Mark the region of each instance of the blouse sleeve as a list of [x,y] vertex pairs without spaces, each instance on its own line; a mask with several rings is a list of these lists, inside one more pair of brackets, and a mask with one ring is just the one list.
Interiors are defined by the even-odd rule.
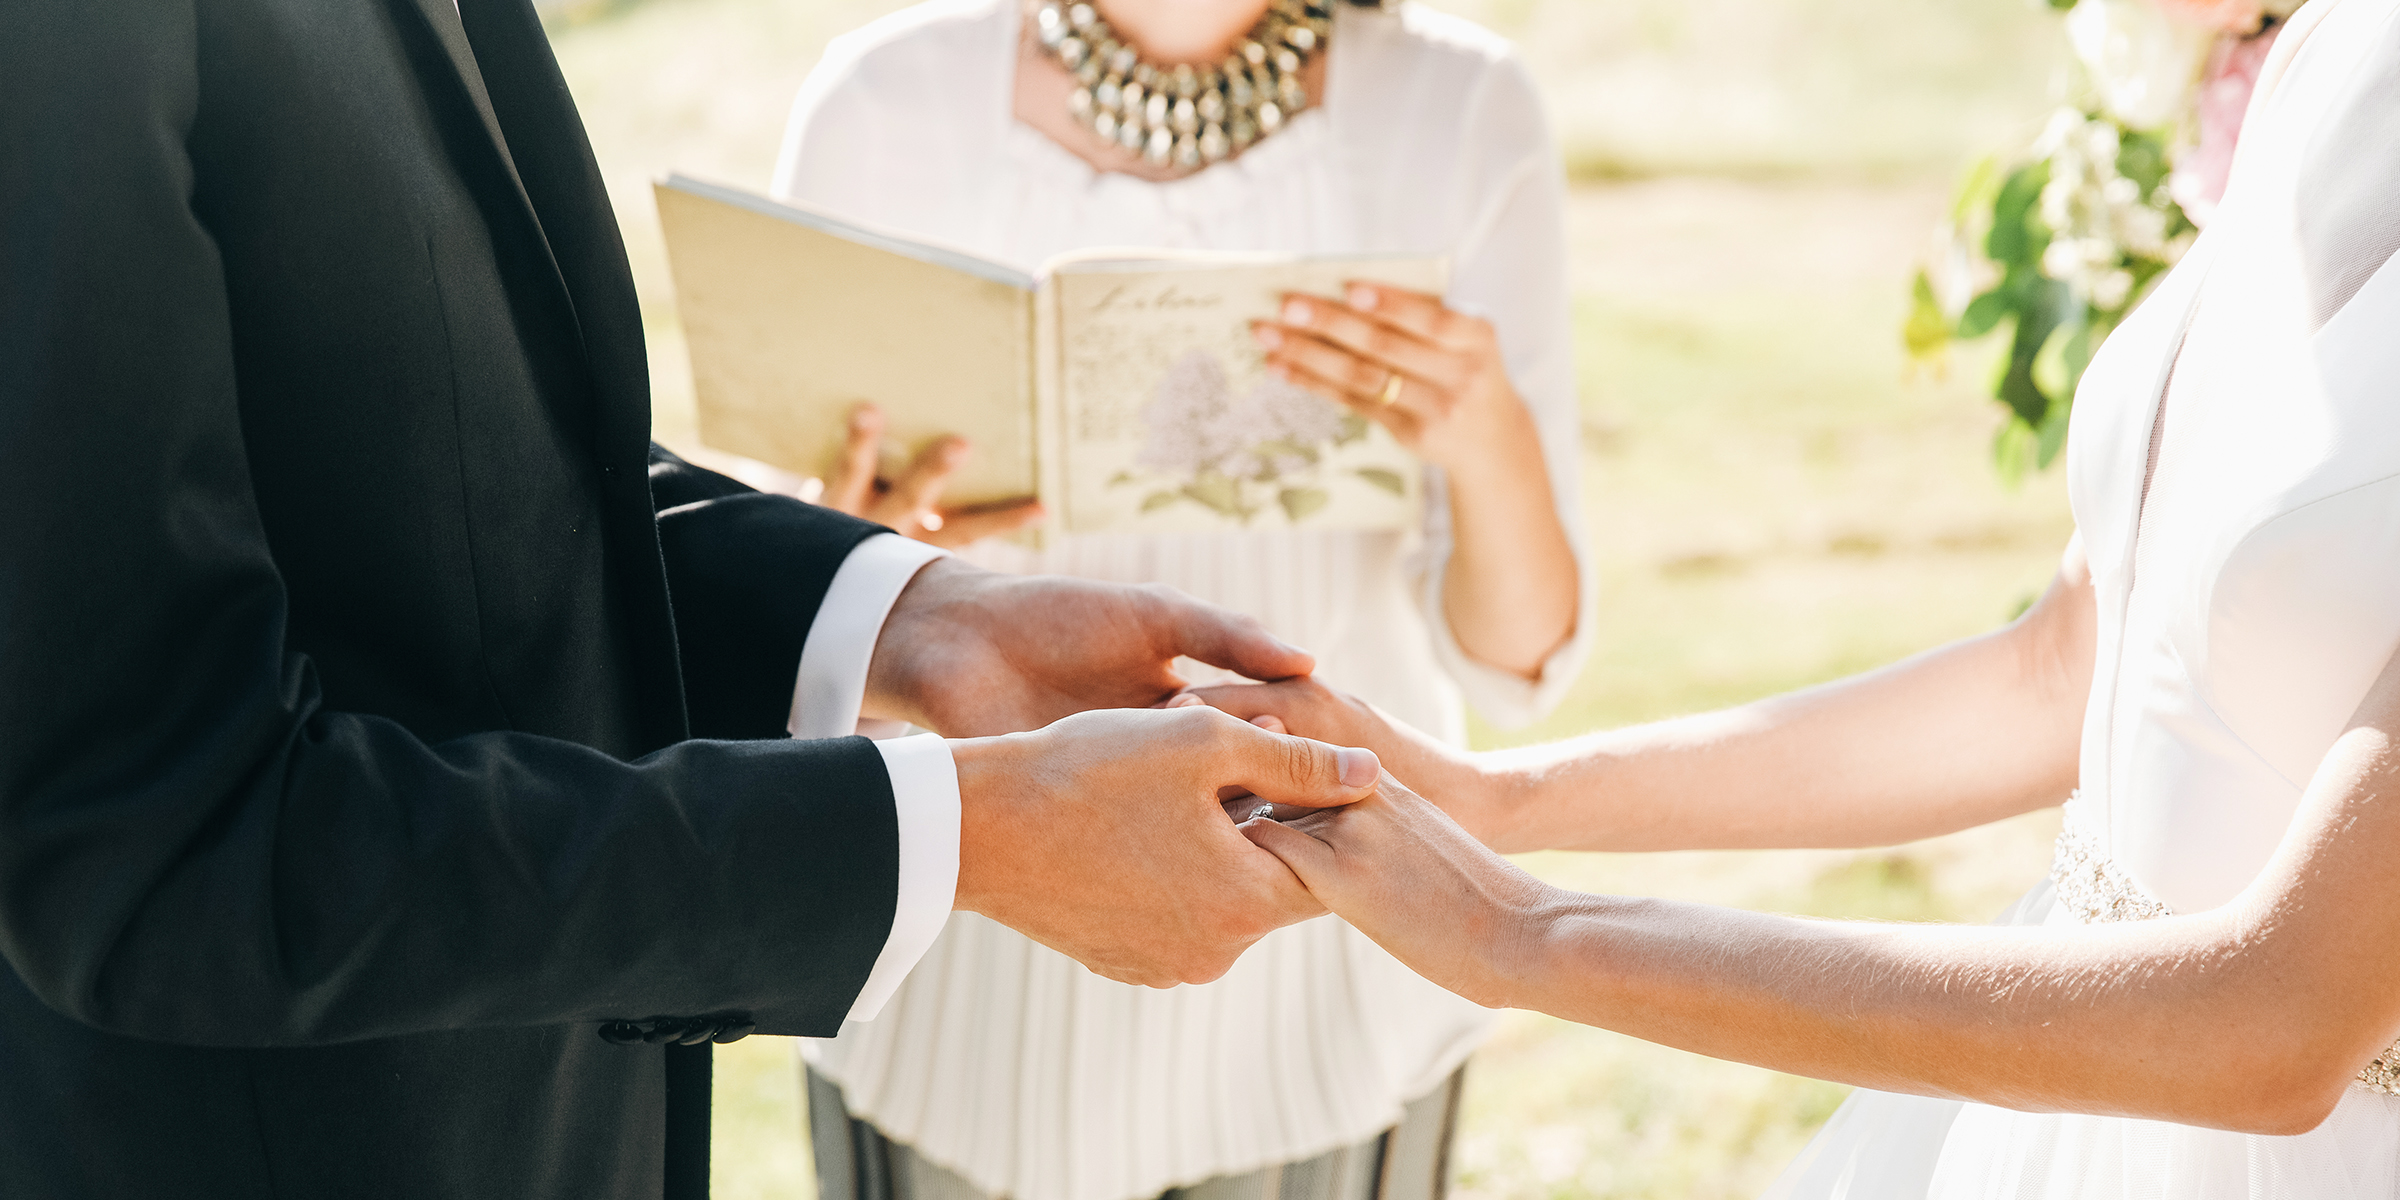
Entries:
[[1490,320],[1498,331],[1508,376],[1535,419],[1557,510],[1577,562],[1578,596],[1574,629],[1532,680],[1474,659],[1460,647],[1444,607],[1443,588],[1455,544],[1445,479],[1430,469],[1421,596],[1437,658],[1481,718],[1502,729],[1526,726],[1554,709],[1578,675],[1593,638],[1592,576],[1580,512],[1580,419],[1569,312],[1563,176],[1537,93],[1521,64],[1512,58],[1497,62],[1470,101],[1471,115],[1465,126],[1466,172],[1480,182],[1480,193],[1469,202],[1466,231],[1452,250],[1454,270],[1447,302],[1455,310]]
[[877,180],[870,177],[870,167],[880,159],[873,149],[888,137],[883,113],[866,92],[870,82],[862,77],[862,36],[856,32],[834,40],[800,87],[790,112],[771,186],[774,197],[844,213],[872,212]]

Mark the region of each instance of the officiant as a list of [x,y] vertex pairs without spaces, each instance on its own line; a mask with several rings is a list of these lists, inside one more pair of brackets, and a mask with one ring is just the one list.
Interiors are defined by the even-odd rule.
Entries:
[[[591,151],[527,0],[25,0],[0,9],[0,731],[0,1196],[699,1198],[707,1193],[708,1046],[752,1033],[823,1034],[877,1012],[956,906],[1002,921],[1118,980],[1155,985],[1212,978],[1268,930],[1319,911],[1282,866],[1241,840],[1216,803],[1223,788],[1306,806],[1355,800],[1376,775],[1374,758],[1186,712],[1078,711],[1153,704],[1175,690],[1178,654],[1263,679],[1307,672],[1311,659],[1245,619],[1158,591],[996,575],[842,514],[751,491],[652,448],[640,311]],[[876,744],[844,734],[867,715],[951,734]]]

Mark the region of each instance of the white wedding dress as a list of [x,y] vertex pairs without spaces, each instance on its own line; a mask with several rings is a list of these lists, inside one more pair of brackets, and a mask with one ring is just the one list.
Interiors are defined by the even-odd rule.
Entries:
[[[2068,454],[2073,509],[2093,567],[2100,618],[2096,668],[2083,736],[2079,799],[2071,803],[2058,880],[2028,896],[2004,920],[2047,925],[2221,906],[2243,890],[2278,847],[2309,779],[2400,641],[2400,269],[2387,268],[2400,216],[2400,0],[2314,0],[2281,40],[2250,114],[2226,203],[2190,255],[2107,343],[2079,390]],[[2036,1113],[1864,1091],[1855,1094],[1768,1194],[1778,1200],[2326,1200],[2400,1196],[2400,1098],[2355,1084],[2319,1129],[2293,1137],[2254,1136],[2146,1120]]]

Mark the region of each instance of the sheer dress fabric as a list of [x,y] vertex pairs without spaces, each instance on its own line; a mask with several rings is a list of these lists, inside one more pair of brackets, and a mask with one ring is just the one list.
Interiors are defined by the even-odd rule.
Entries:
[[[2247,123],[2225,203],[2189,256],[2108,342],[2080,386],[2068,449],[2071,499],[2093,570],[2100,618],[2096,671],[2083,734],[2078,803],[2094,816],[2111,862],[2174,912],[2202,912],[2232,900],[2275,852],[2315,769],[2400,641],[2400,273],[2389,262],[2400,205],[2400,0],[2314,0],[2282,39]],[[1866,1091],[1853,1095],[1768,1194],[1781,1200],[2330,1200],[2400,1195],[2400,1098],[2352,1086],[2323,1125],[2296,1137],[2259,1136],[2136,1119],[2035,1113]],[[2021,926],[2077,923],[2045,883],[2002,919]],[[2336,223],[2321,219],[2330,198],[2360,199]],[[2156,466],[2143,493],[2155,430]]]
[[[1470,24],[1408,5],[1380,12],[1338,4],[1323,99],[1245,155],[1168,184],[1099,173],[1010,115],[1021,14],[1013,0],[945,0],[905,10],[837,40],[801,89],[775,180],[778,195],[1028,268],[1062,251],[1106,245],[1318,253],[1441,253],[1453,256],[1452,306],[1495,322],[1511,380],[1535,416],[1561,517],[1580,552],[1578,425],[1568,322],[1560,172],[1533,84],[1504,41]],[[1490,1028],[1490,1013],[1431,986],[1337,920],[1324,918],[1271,934],[1216,984],[1159,991],[1117,986],[997,924],[959,913],[883,1014],[809,1051],[859,1116],[991,1194],[1052,1200],[1117,1200],[1314,1156],[1373,1137],[1449,1076]],[[1589,619],[1530,682],[1466,658],[1447,625],[1440,590],[1452,547],[1441,479],[1430,471],[1424,528],[1406,533],[1254,532],[1205,535],[1056,537],[1044,551],[987,543],[966,557],[1002,569],[1168,585],[1259,619],[1318,656],[1320,676],[1454,742],[1464,738],[1464,703],[1497,725],[1522,725],[1554,706],[1585,657]]]

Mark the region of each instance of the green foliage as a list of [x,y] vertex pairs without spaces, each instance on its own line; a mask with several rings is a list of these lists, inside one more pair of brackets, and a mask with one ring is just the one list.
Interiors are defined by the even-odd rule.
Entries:
[[1397,473],[1385,468],[1370,467],[1357,469],[1354,473],[1363,480],[1396,496],[1406,496],[1406,481]]
[[[2172,166],[2167,140],[2158,132],[2130,130],[2097,113],[2066,114],[2116,140],[2114,159],[2098,169],[2132,183],[2140,206],[2145,206],[2156,244],[2093,237],[2062,243],[2065,267],[2051,262],[2052,245],[2075,231],[2053,229],[2046,213],[2093,206],[2091,168],[2088,162],[2059,175],[2060,150],[2002,169],[1996,157],[1979,161],[1960,183],[1950,216],[1955,256],[1993,280],[1951,315],[1930,272],[1916,272],[1902,338],[1910,354],[1921,361],[1943,357],[1952,342],[1979,340],[2007,330],[2007,343],[1991,391],[2008,412],[1993,442],[1993,463],[2012,486],[2030,471],[2047,469],[2064,449],[2075,389],[2100,343],[2179,254],[2195,227],[2165,193]],[[2114,287],[2091,285],[2094,277],[2113,277]],[[2087,242],[2103,247],[2096,263]]]

